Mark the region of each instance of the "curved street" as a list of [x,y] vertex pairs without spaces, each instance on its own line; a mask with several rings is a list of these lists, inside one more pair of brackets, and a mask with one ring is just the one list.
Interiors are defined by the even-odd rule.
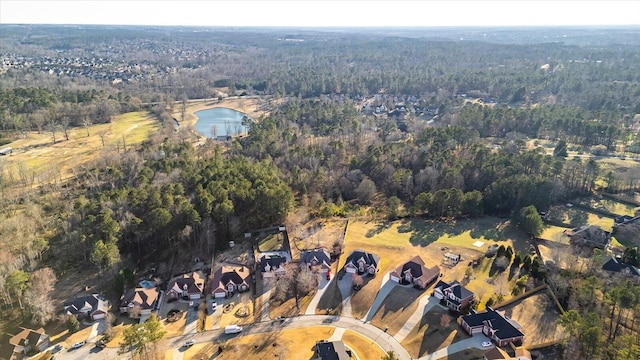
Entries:
[[[386,351],[393,350],[401,360],[411,359],[410,355],[398,341],[390,335],[372,325],[364,323],[360,320],[348,317],[320,315],[306,315],[286,319],[282,324],[274,321],[262,322],[246,325],[242,333],[234,335],[225,335],[223,329],[205,331],[194,334],[166,338],[168,348],[180,349],[186,340],[193,338],[197,343],[210,342],[217,339],[226,339],[234,337],[265,333],[277,330],[302,328],[311,326],[324,325],[352,330],[370,339]],[[105,348],[101,350],[93,347],[93,343],[88,342],[84,347],[70,351],[66,349],[57,354],[55,359],[81,360],[86,358],[91,359],[129,359],[128,354],[118,355],[118,348]]]

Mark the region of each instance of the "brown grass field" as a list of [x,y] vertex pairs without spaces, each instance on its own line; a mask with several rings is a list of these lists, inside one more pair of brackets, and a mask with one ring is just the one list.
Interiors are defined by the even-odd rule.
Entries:
[[543,290],[498,310],[503,311],[509,318],[513,319],[523,326],[523,332],[525,335],[524,347],[530,347],[555,341],[561,341],[565,336],[564,329],[556,323],[560,315],[559,311],[550,297],[547,292]]
[[[421,219],[404,220],[391,223],[382,223],[358,221],[350,222],[345,238],[345,249],[338,268],[343,266],[347,256],[352,250],[361,249],[380,255],[380,271],[374,279],[364,279],[370,281],[353,295],[351,301],[354,317],[363,317],[369,309],[379,289],[384,274],[414,256],[419,254],[428,266],[439,265],[445,281],[457,280],[462,281],[470,262],[479,259],[481,262],[479,266],[473,269],[473,275],[464,285],[476,293],[483,302],[493,295],[490,285],[483,280],[488,278],[492,259],[483,260],[485,251],[490,244],[510,245],[524,253],[532,252],[526,236],[520,230],[513,227],[506,221],[496,218],[487,217],[483,218],[448,222],[429,221]],[[454,267],[443,264],[443,252],[461,253],[462,261]],[[477,248],[472,244],[478,240],[484,244]],[[502,287],[510,289],[509,284]],[[505,300],[510,297],[507,293]],[[515,278],[509,282],[515,282]]]
[[392,334],[396,334],[411,316],[417,308],[419,298],[423,296],[428,296],[431,290],[429,288],[423,291],[418,290],[411,287],[396,286],[392,292],[387,297],[371,320],[371,323],[375,326],[382,329],[388,326],[388,333]]
[[[290,359],[311,359],[314,355],[313,349],[317,341],[329,338],[335,331],[335,327],[323,326],[315,326],[306,328],[286,330],[264,334],[245,336],[229,340],[223,343],[197,344],[185,351],[184,360],[194,359],[192,360],[209,359],[211,355],[217,351],[219,345],[223,345],[224,351],[215,359],[241,360],[260,360],[269,358]],[[342,341],[357,354],[360,360],[379,360],[384,354],[383,350],[369,339],[347,329],[343,334]],[[168,350],[166,358],[171,359],[173,354],[173,350]]]
[[[15,150],[12,155],[5,157],[4,171],[5,179],[17,186],[25,186],[22,180],[25,176],[34,179],[34,185],[66,180],[74,175],[73,169],[96,158],[105,151],[117,151],[125,146],[137,145],[160,129],[161,125],[153,116],[146,112],[142,111],[118,115],[111,123],[93,125],[88,128],[89,137],[85,128],[73,128],[68,131],[69,140],[65,139],[62,131],[56,132],[56,141],[54,145],[51,133],[28,132],[25,138],[11,142],[7,145]],[[101,142],[104,136],[104,148]]]
[[425,314],[418,326],[411,331],[402,343],[412,357],[417,358],[445,347],[453,343],[470,337],[464,331],[453,319],[447,328],[440,326],[440,320],[443,315],[449,312],[439,307],[435,307],[426,314]]

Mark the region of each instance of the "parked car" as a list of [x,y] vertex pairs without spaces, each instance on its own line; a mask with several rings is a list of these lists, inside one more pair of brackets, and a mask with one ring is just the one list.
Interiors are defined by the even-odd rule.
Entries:
[[230,326],[225,326],[225,334],[235,334],[240,332],[244,329],[243,328],[237,325],[228,325]]
[[329,269],[326,274],[326,280],[330,280],[331,278],[331,272]]
[[492,345],[492,343],[488,341],[485,341],[484,343],[483,341],[481,345],[484,347],[491,347]]
[[85,345],[86,343],[86,341],[81,341],[73,344],[70,348],[70,350],[74,350],[79,348]]
[[190,339],[188,340],[184,343],[184,347],[188,347],[186,348],[193,346],[195,343],[195,339]]
[[51,352],[54,354],[59,352],[63,350],[64,348],[65,347],[61,344],[58,344],[54,346]]
[[275,318],[275,322],[276,321],[280,323],[284,322],[285,318],[283,316],[279,316]]

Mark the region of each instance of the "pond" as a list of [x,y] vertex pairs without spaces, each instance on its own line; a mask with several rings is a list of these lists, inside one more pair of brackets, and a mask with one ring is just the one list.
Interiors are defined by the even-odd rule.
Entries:
[[194,114],[199,118],[198,119],[195,125],[195,129],[206,137],[213,138],[230,136],[242,133],[247,132],[247,126],[243,125],[244,114],[232,109],[220,107],[199,111]]

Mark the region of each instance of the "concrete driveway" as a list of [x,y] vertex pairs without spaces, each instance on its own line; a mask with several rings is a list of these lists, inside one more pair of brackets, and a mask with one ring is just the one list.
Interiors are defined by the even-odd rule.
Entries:
[[185,329],[183,333],[185,335],[192,334],[196,333],[197,322],[198,316],[198,310],[191,306],[189,306],[187,311],[186,318]]
[[384,276],[381,283],[381,287],[378,292],[369,310],[365,316],[364,319],[365,322],[369,322],[374,316],[377,311],[391,291],[397,284],[396,282],[390,280],[390,276],[388,272]]
[[338,281],[338,287],[341,293],[342,297],[342,308],[341,315],[347,317],[352,317],[351,297],[350,297],[352,289],[352,278],[351,274],[347,273],[341,280],[335,280]]
[[316,309],[319,302],[325,292],[329,286],[330,283],[334,278],[333,274],[330,281],[326,279],[326,274],[320,274],[320,278],[318,290],[312,299],[307,308],[304,315],[313,315],[316,313]]
[[398,342],[402,342],[410,332],[421,320],[426,313],[431,310],[434,306],[438,305],[439,301],[436,297],[432,297],[428,295],[425,295],[419,299],[418,307],[405,323],[395,336],[394,336]]

